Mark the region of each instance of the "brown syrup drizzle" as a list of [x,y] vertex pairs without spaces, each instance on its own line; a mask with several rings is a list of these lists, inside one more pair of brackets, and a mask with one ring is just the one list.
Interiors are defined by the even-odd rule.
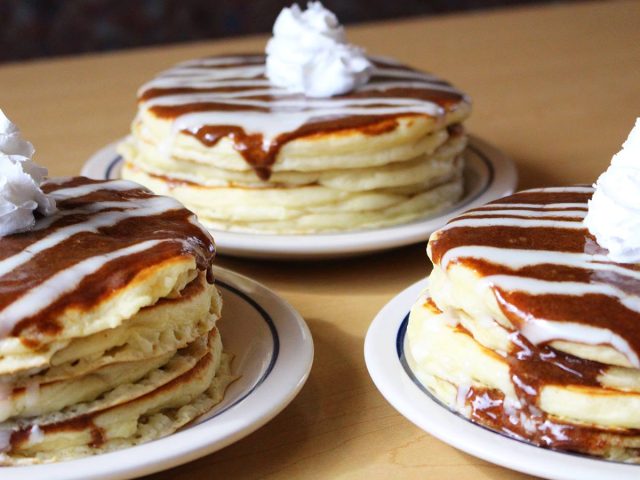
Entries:
[[[284,133],[272,140],[266,148],[262,133],[249,133],[240,125],[202,125],[195,129],[187,129],[182,132],[196,137],[204,146],[211,147],[215,145],[223,138],[230,138],[235,148],[252,167],[259,178],[265,182],[271,175],[271,168],[284,145],[296,139],[336,132],[344,132],[355,129],[366,135],[378,135],[394,130],[398,125],[399,117],[423,116],[427,115],[407,112],[402,114],[386,115],[375,114],[367,115],[349,115],[335,116],[330,119],[318,119],[310,121],[294,131]],[[420,88],[391,88],[380,90],[357,91],[331,98],[336,100],[371,98],[399,98],[414,99],[437,104],[447,112],[453,111],[461,104],[469,101],[462,92]],[[211,101],[204,101],[175,105],[156,105],[148,109],[160,118],[175,119],[180,116],[196,112],[255,111],[277,113],[276,106],[272,109],[247,105],[233,105]],[[138,98],[139,103],[158,97],[187,93],[223,93],[249,91],[254,87],[233,86],[197,88],[180,86],[175,88],[167,87],[163,88],[151,87],[141,91]],[[239,64],[229,65],[201,66],[202,70],[235,67],[255,66],[264,63],[264,59],[256,61],[255,58]],[[413,72],[414,70],[406,66],[390,64],[380,61],[374,61],[378,67],[389,67]],[[277,97],[257,94],[243,98],[271,102]],[[397,79],[380,74],[370,84]],[[301,94],[286,94],[277,98],[298,99],[305,99]],[[448,82],[433,79],[432,83],[449,86]],[[262,74],[252,79],[266,80]]]
[[[611,449],[611,432],[593,427],[567,423],[552,417],[539,410],[526,405],[519,408],[506,408],[504,403],[505,397],[500,390],[471,387],[465,397],[465,404],[471,409],[469,419],[493,430],[514,438],[528,441],[536,445],[549,448],[586,454],[603,456],[608,454]],[[633,429],[615,430],[615,435],[626,437],[636,436],[640,434],[640,430]]]
[[[546,385],[577,386],[602,388],[598,378],[609,367],[599,363],[574,357],[555,350],[548,346],[534,346],[519,333],[511,333],[512,349],[504,359],[508,362],[512,382],[520,405],[505,406],[505,395],[500,390],[473,386],[465,393],[464,402],[470,409],[469,418],[473,421],[509,436],[529,441],[537,445],[545,447],[591,454],[606,454],[609,442],[605,435],[612,434],[611,430],[593,426],[573,424],[551,416],[539,409],[539,398],[542,388]],[[623,436],[640,436],[640,429],[615,429],[615,434]],[[455,329],[472,337],[472,334],[458,324]]]
[[297,138],[308,137],[319,134],[356,129],[361,133],[373,136],[392,131],[398,126],[396,118],[387,118],[364,116],[359,116],[329,121],[315,122],[304,125],[295,131],[280,135],[270,142],[269,147],[265,150],[263,143],[263,136],[259,134],[247,134],[242,127],[234,126],[215,126],[205,125],[195,131],[185,130],[184,132],[194,136],[206,146],[211,147],[218,143],[222,138],[229,137],[234,143],[234,147],[253,168],[257,176],[263,181],[267,181],[271,175],[271,167],[275,162],[278,154],[284,145]]

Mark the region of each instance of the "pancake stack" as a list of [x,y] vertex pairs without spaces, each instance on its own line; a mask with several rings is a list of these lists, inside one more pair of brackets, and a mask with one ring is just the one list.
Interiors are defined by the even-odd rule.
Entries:
[[411,311],[408,329],[408,361],[420,381],[443,403],[471,420],[499,432],[540,446],[638,463],[640,443],[640,265],[613,263],[582,223],[594,188],[578,186],[524,191],[467,212],[433,235],[427,249],[434,266],[427,290]]
[[52,216],[38,219],[34,230],[0,238],[0,464],[17,465],[64,460],[138,444],[169,434],[207,411],[220,400],[230,379],[229,366],[216,326],[223,305],[210,273],[215,249],[211,236],[197,222],[194,215],[173,199],[154,195],[140,186],[127,181],[96,181],[78,177],[43,183],[42,189],[55,198],[59,211]]
[[265,58],[262,54],[205,58],[182,63],[164,72],[138,91],[138,110],[129,138],[118,148],[125,160],[121,176],[142,183],[157,193],[172,195],[194,211],[207,227],[234,231],[280,233],[306,233],[340,231],[387,226],[433,214],[454,204],[463,194],[461,154],[468,140],[461,123],[470,113],[469,97],[439,78],[387,60],[371,59],[374,65],[371,81],[348,94],[327,98],[311,98],[271,85],[265,75]]

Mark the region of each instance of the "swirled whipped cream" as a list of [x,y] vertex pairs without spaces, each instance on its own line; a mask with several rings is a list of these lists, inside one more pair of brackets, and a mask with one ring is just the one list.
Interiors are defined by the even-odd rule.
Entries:
[[321,2],[309,2],[306,10],[302,11],[297,4],[282,10],[275,22],[273,29],[273,36],[266,45],[266,75],[272,84],[313,97],[330,97],[351,91],[369,80],[372,68],[362,49],[346,42],[344,30],[333,13],[322,6]]
[[53,214],[56,210],[55,200],[47,195],[41,190],[40,185],[47,174],[47,169],[36,164],[31,160],[35,150],[31,143],[23,139],[18,128],[0,111],[0,237],[31,229],[35,224],[34,211],[46,216]]
[[628,138],[624,143],[622,150],[613,156],[610,166],[598,179],[594,186],[596,190],[588,205],[588,212],[584,220],[588,229],[596,238],[599,245],[607,249],[611,260],[622,263],[635,263],[640,262],[640,118],[638,118]]

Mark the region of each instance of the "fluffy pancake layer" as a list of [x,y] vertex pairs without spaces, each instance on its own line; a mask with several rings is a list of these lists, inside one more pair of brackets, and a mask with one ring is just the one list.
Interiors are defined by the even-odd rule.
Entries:
[[44,189],[56,198],[59,210],[54,216],[38,220],[33,231],[0,239],[0,389],[0,451],[4,465],[56,461],[133,445],[172,432],[211,407],[220,397],[229,379],[227,362],[221,367],[222,345],[215,325],[221,314],[222,300],[209,275],[215,248],[209,233],[195,221],[194,215],[173,199],[158,197],[131,181],[97,182],[79,177],[45,184]]
[[213,329],[208,339],[200,338],[184,349],[179,350],[158,368],[133,381],[124,381],[116,388],[92,401],[81,403],[60,412],[21,420],[6,424],[12,431],[10,438],[11,450],[0,459],[4,464],[16,465],[66,460],[87,455],[106,452],[146,442],[171,433],[203,414],[222,399],[226,386],[233,380],[229,367],[230,358],[222,352],[222,346],[217,330]]
[[637,265],[613,264],[582,224],[593,189],[587,186],[528,190],[462,214],[432,236],[427,250],[434,264],[427,293],[412,310],[408,334],[409,348],[418,377],[438,398],[471,419],[502,432],[548,447],[575,451],[626,461],[638,462],[640,417],[637,413],[640,400],[640,338],[636,332],[639,318]]
[[231,230],[282,233],[306,233],[375,227],[409,221],[447,207],[462,195],[462,156],[467,138],[459,125],[471,111],[468,98],[445,82],[430,75],[387,61],[377,61],[373,81],[348,95],[326,99],[309,99],[269,85],[264,75],[264,56],[242,56],[209,58],[183,63],[165,72],[140,89],[138,114],[132,125],[132,136],[119,147],[125,159],[122,176],[142,183],[159,192],[174,195],[195,211],[207,226]]

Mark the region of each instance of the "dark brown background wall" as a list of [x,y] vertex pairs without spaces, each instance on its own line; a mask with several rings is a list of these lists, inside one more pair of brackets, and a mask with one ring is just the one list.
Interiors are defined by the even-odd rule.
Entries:
[[[163,43],[222,37],[270,31],[275,18],[282,7],[290,5],[293,1],[263,0],[0,0],[0,62],[48,56],[115,49]],[[554,0],[325,0],[324,4],[336,13],[343,23],[350,23],[418,15],[440,14],[455,11],[503,7],[534,3],[548,3]]]

